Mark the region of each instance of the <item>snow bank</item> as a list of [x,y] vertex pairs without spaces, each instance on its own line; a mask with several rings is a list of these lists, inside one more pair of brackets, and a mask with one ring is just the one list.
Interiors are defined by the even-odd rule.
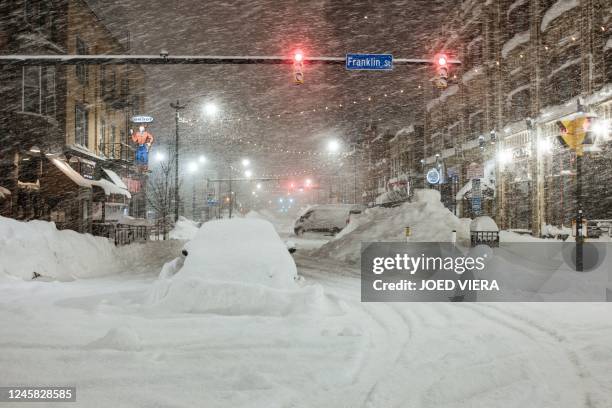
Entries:
[[108,349],[122,351],[140,351],[142,348],[142,342],[137,332],[130,328],[120,327],[122,328],[113,328],[108,331],[106,335],[90,343],[86,347],[86,349]]
[[22,222],[8,218],[0,217],[0,273],[30,280],[35,272],[45,277],[55,278],[59,280],[106,275],[120,270],[121,264],[116,255],[116,250],[113,244],[107,239],[86,234],[82,234],[69,230],[57,230],[54,223],[42,221]]
[[169,279],[161,279],[155,282],[149,294],[149,304],[154,307],[177,312],[210,313],[230,315],[284,315],[300,312],[307,312],[325,307],[324,296],[320,287],[316,286],[298,287],[296,266],[286,247],[270,222],[256,218],[229,219],[206,222],[192,240],[187,243],[185,247],[189,253],[181,269]]
[[396,208],[374,208],[368,209],[360,216],[351,218],[350,224],[332,240],[320,248],[315,254],[321,256],[330,257],[339,261],[358,262],[360,258],[361,243],[365,242],[405,240],[404,227],[410,227],[411,231],[410,241],[419,242],[450,242],[452,230],[457,230],[457,239],[461,241],[469,241],[469,219],[459,219],[443,206],[440,200],[440,195],[437,190],[415,190],[415,198],[413,202],[406,203]]
[[182,216],[180,216],[173,229],[169,233],[170,239],[185,240],[189,240],[194,237],[198,230],[198,223],[192,220],[190,220]]

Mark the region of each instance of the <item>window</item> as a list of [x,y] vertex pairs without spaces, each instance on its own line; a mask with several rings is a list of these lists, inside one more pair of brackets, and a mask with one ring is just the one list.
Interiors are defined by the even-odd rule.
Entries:
[[75,107],[75,143],[82,146],[87,147],[88,145],[88,112],[85,106],[81,103],[77,103]]
[[[81,64],[75,66],[77,78],[81,84],[85,84],[88,79],[88,69],[87,65]],[[78,55],[88,55],[88,48],[85,42],[81,39],[77,37],[76,42],[76,50]]]
[[481,135],[484,131],[484,113],[482,110],[470,115],[469,120],[470,132],[472,136],[477,136]]
[[521,120],[529,116],[531,100],[530,96],[530,90],[528,86],[522,86],[511,92],[508,96],[507,108],[509,120],[514,121]]
[[100,134],[99,145],[100,143],[99,149],[102,153],[107,154],[107,140],[106,127],[106,123],[105,119],[101,119],[100,128]]
[[116,136],[116,127],[115,125],[111,125],[111,146],[110,157],[115,157],[115,144],[117,143]]
[[54,117],[56,113],[56,87],[55,76],[56,72],[55,67],[25,66],[22,72],[22,111],[46,115]]
[[40,113],[41,105],[41,67],[37,66],[24,66],[22,73],[23,77],[22,82],[22,110],[25,112]]
[[56,114],[56,82],[55,78],[56,72],[56,68],[52,66],[48,67],[44,67],[42,73],[42,98],[41,98],[43,105],[42,113],[53,118]]

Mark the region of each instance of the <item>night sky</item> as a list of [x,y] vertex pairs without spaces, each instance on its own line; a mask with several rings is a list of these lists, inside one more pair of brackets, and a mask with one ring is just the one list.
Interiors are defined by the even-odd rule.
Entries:
[[[153,115],[156,121],[152,129],[162,149],[174,132],[174,118],[168,103],[177,99],[189,103],[184,118],[201,121],[195,125],[181,124],[185,142],[180,151],[186,158],[202,152],[213,159],[230,153],[252,157],[259,173],[282,173],[318,167],[319,157],[273,152],[280,149],[322,151],[329,138],[353,140],[370,120],[393,131],[411,123],[417,110],[419,85],[428,86],[427,77],[429,68],[398,66],[391,73],[375,72],[348,73],[343,66],[306,66],[305,85],[293,85],[291,65],[227,66],[200,66],[147,66],[147,113]],[[348,52],[392,53],[396,57],[430,57],[427,48],[439,30],[439,23],[444,14],[456,2],[423,0],[413,1],[322,1],[271,0],[205,1],[198,0],[153,2],[141,0],[99,1],[91,3],[99,15],[117,36],[124,39],[129,29],[132,54],[158,54],[162,48],[175,55],[290,55],[298,47],[308,56],[343,56]],[[213,121],[202,115],[202,106],[210,100],[221,108],[221,114]],[[247,144],[247,140],[263,148]]]

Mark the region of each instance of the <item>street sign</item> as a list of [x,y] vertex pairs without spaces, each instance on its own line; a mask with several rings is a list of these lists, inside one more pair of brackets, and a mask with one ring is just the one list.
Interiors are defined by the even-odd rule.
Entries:
[[131,121],[134,123],[149,123],[153,122],[153,117],[149,116],[141,115],[136,115],[131,118]]
[[393,56],[390,54],[347,54],[345,64],[347,70],[393,70]]

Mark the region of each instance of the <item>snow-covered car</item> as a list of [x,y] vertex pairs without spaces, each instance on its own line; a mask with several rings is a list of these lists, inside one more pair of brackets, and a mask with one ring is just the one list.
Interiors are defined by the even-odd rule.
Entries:
[[357,204],[329,204],[325,205],[317,205],[310,207],[304,212],[300,216],[295,222],[294,227],[294,231],[296,235],[301,235],[306,232],[326,232],[335,234],[342,230],[349,222],[351,214],[358,214],[365,208],[361,205]]

